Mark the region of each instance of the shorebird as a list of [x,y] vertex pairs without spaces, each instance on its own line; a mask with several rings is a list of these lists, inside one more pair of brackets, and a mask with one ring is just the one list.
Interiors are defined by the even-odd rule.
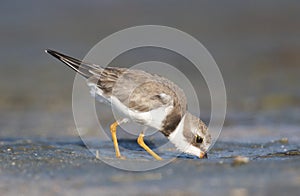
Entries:
[[[121,154],[118,146],[118,142],[116,134],[117,128],[120,124],[128,122],[130,120],[140,124],[154,128],[158,130],[173,143],[179,151],[202,158],[207,157],[207,151],[211,143],[211,136],[205,123],[198,118],[187,111],[187,103],[185,93],[175,83],[159,75],[148,73],[142,70],[122,68],[118,67],[104,67],[94,64],[85,62],[52,50],[44,50],[59,60],[81,75],[87,80],[87,84],[91,90],[91,95],[98,100],[106,100],[106,102],[111,104],[126,117],[124,119],[114,122],[110,127],[111,134],[117,158],[124,158]],[[137,139],[137,143],[158,161],[163,159],[144,143],[144,134],[142,130]]]

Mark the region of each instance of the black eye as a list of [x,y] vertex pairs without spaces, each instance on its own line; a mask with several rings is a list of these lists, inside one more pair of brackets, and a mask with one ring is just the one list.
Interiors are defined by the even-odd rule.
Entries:
[[196,138],[196,143],[202,143],[203,142],[203,138],[201,136],[197,135]]

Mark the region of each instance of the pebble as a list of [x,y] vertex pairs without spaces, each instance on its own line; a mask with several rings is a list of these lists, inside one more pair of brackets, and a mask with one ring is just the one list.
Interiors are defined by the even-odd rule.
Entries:
[[288,142],[288,138],[284,137],[282,138],[278,141],[282,144],[287,144]]
[[232,164],[233,166],[237,166],[249,163],[249,158],[244,156],[236,156],[233,160]]

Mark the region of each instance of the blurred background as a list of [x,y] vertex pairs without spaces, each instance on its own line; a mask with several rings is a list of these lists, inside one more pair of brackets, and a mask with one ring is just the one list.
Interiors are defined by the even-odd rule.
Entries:
[[[122,29],[138,25],[147,25],[152,24],[170,26],[186,32],[196,38],[209,50],[222,72],[228,96],[228,107],[225,128],[236,132],[227,132],[228,137],[240,131],[241,134],[251,134],[241,130],[256,127],[259,133],[268,130],[273,134],[299,133],[298,128],[300,121],[300,91],[299,87],[300,79],[299,75],[300,71],[300,27],[299,23],[300,13],[300,1],[294,1],[221,1],[183,1],[177,2],[169,0],[163,1],[81,1],[77,0],[67,1],[54,0],[50,1],[37,0],[19,1],[0,1],[0,93],[0,137],[4,138],[15,137],[77,137],[72,111],[72,87],[75,73],[45,53],[44,49],[49,48],[57,50],[81,59],[94,45],[107,36]],[[166,60],[171,64],[184,69],[185,60],[167,51],[163,53],[159,50],[150,49],[132,51],[116,59],[113,63],[123,67],[145,60]],[[207,91],[204,81],[199,77],[200,105],[204,120],[208,121],[210,105],[209,96],[202,93]]]

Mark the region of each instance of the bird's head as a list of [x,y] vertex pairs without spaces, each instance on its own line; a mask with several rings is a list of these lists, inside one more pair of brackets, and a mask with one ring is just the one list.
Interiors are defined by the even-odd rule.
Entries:
[[177,149],[185,153],[196,156],[200,158],[206,158],[207,156],[207,151],[211,144],[211,135],[209,134],[207,126],[205,125],[203,121],[189,113],[186,113],[185,115],[180,122],[174,132],[171,133],[169,137],[170,141],[177,147]]

